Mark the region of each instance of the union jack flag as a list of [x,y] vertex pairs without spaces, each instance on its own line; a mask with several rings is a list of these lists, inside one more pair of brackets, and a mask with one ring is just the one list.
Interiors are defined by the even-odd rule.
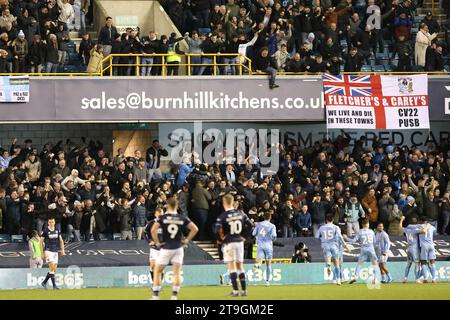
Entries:
[[332,95],[362,96],[372,96],[371,75],[334,75],[324,74],[323,77],[324,93]]

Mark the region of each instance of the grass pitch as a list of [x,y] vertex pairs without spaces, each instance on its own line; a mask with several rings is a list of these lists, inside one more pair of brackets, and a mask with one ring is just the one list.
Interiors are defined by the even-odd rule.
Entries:
[[[249,286],[248,291],[248,297],[231,298],[227,296],[231,291],[231,287],[222,286],[182,287],[179,296],[179,300],[268,300],[292,300],[315,299],[335,300],[339,299],[348,300],[379,300],[402,299],[450,300],[450,283],[426,284],[416,284],[412,283],[404,284],[399,283],[393,284],[370,286],[364,283],[350,284],[345,284],[340,287],[331,284],[315,285],[276,285],[268,287],[262,286]],[[151,291],[146,286],[138,288],[103,288],[69,289],[54,291],[50,289],[46,291],[38,289],[32,290],[0,290],[0,300],[145,300],[151,298]],[[171,287],[165,287],[160,295],[161,300],[170,299]]]

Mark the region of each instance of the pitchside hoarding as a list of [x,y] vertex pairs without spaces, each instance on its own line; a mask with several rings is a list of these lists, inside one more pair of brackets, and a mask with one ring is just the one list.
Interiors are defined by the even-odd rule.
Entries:
[[[72,267],[59,269],[56,275],[56,283],[60,288],[69,289],[113,287],[119,288],[130,287],[148,287],[152,284],[148,267],[86,267],[70,266]],[[316,284],[329,283],[332,279],[327,273],[324,263],[310,263],[308,264],[274,264],[272,268],[272,275],[271,284],[276,285],[305,284]],[[43,269],[0,269],[0,290],[9,289],[42,289],[40,283],[44,280],[47,270]],[[219,275],[226,273],[226,267],[222,265],[191,265],[183,267],[182,276],[182,286],[210,286],[219,285]],[[252,264],[245,265],[246,275],[249,285],[265,285],[265,267],[258,270],[252,270]],[[450,262],[436,262],[438,282],[450,282]],[[399,282],[403,280],[404,271],[406,263],[402,262],[388,263],[390,272],[395,282]],[[369,280],[373,274],[367,263],[361,270],[360,277],[360,282],[366,282],[371,285]],[[343,270],[344,279],[349,280],[356,268],[356,263],[344,263]],[[173,285],[173,273],[168,269],[164,274],[164,285]],[[409,281],[414,281],[414,273],[412,269],[409,276]],[[373,289],[381,288],[374,285]]]
[[[30,79],[30,99],[28,103],[10,105],[5,103],[0,103],[1,121],[44,121],[51,122],[55,121],[78,122],[85,121],[96,122],[115,121],[119,122],[144,121],[188,121],[192,120],[219,121],[298,121],[325,121],[323,105],[323,88],[321,78],[317,76],[300,77],[280,77],[279,81],[280,87],[275,90],[268,90],[268,78],[256,76],[251,78],[224,77],[215,79],[198,77],[188,79],[180,77],[162,79],[158,78],[145,79],[99,78],[72,78],[66,77],[34,78]],[[430,77],[428,81],[429,91],[430,120],[450,120],[450,82],[448,77]]]

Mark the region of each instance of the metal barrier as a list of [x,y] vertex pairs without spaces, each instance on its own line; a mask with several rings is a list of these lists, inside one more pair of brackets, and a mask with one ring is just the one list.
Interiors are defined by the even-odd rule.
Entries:
[[[167,62],[168,58],[172,54],[111,54],[104,58],[101,63],[99,72],[93,73],[81,72],[75,73],[69,73],[65,72],[61,73],[0,73],[0,76],[13,76],[26,75],[34,77],[51,76],[66,76],[70,77],[89,76],[116,76],[118,72],[119,68],[135,68],[134,76],[141,77],[141,67],[161,67],[161,76],[167,76],[167,69],[171,67],[186,67],[186,76],[193,76],[192,71],[192,67],[212,67],[213,71],[213,76],[217,76],[217,69],[221,67],[230,67],[235,69],[238,75],[264,75],[267,73],[261,72],[252,72],[252,60],[246,56],[238,53],[232,54],[191,54],[177,55],[180,57],[185,57],[186,63],[171,64]],[[427,72],[423,71],[406,71],[402,72],[390,71],[363,71],[361,72],[342,72],[339,74],[352,75],[359,75],[380,74],[391,75],[414,74],[421,74],[425,73],[431,75],[450,75],[450,72],[434,71]],[[277,75],[297,75],[301,76],[320,75],[323,73],[299,72],[288,72],[280,71]],[[212,57],[212,63],[191,63],[192,57]],[[142,58],[147,57],[160,58],[160,63],[142,63]],[[114,61],[124,57],[134,58],[134,63],[118,63]],[[221,58],[236,57],[235,63],[222,63]]]
[[[185,57],[187,62],[185,63],[169,64],[167,61],[169,56],[175,56],[172,54],[111,54],[103,59],[101,71],[100,73],[105,76],[106,75],[112,76],[115,75],[114,68],[117,67],[126,68],[135,67],[135,76],[141,76],[140,71],[140,67],[161,67],[161,76],[167,76],[167,68],[174,67],[186,67],[186,75],[191,76],[193,66],[194,67],[213,67],[213,76],[217,76],[217,68],[225,66],[235,68],[237,67],[239,71],[238,75],[252,74],[252,61],[247,56],[240,54],[229,54],[191,54],[177,55],[180,57]],[[212,63],[191,63],[191,57],[206,57],[214,59]],[[161,63],[154,63],[148,64],[141,61],[144,57],[161,58]],[[119,59],[122,57],[135,58],[134,63],[116,63],[114,58]],[[237,61],[234,63],[221,63],[220,58],[235,57]]]

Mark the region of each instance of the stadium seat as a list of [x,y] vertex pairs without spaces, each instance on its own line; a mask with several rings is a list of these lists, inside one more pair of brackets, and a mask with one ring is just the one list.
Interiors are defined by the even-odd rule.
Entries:
[[373,66],[372,67],[372,71],[377,72],[385,72],[386,70],[385,71],[385,66],[383,65],[375,65]]
[[395,66],[391,64],[390,64],[386,66],[385,65],[385,69],[387,72],[391,72],[396,70],[396,66]]
[[24,242],[23,237],[23,235],[12,235],[11,238],[11,242],[16,243]]
[[363,65],[361,69],[362,72],[368,72],[372,71],[371,66],[369,65]]
[[113,240],[113,235],[108,233],[99,233],[99,239],[103,241],[106,240]]
[[11,239],[10,235],[6,234],[0,234],[0,243],[6,243],[11,241]]
[[198,31],[201,35],[201,33],[207,34],[211,32],[211,29],[209,28],[199,28]]
[[113,236],[113,240],[121,240],[121,234],[119,233],[114,233]]

